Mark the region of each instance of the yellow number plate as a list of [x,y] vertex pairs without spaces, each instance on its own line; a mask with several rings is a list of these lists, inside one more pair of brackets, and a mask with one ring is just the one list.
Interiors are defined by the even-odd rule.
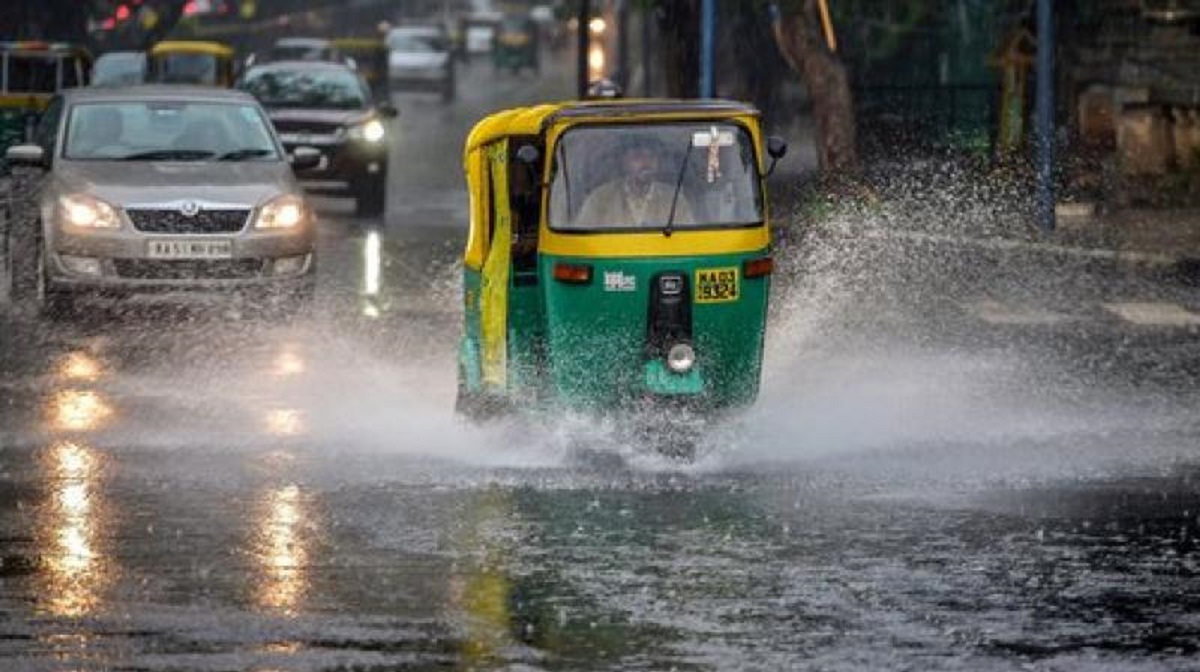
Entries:
[[739,299],[740,289],[740,271],[736,266],[726,268],[697,269],[695,273],[695,303],[712,303],[731,302]]

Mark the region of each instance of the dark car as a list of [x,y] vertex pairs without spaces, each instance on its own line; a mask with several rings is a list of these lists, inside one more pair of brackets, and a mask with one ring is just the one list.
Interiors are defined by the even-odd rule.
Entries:
[[315,168],[297,174],[310,190],[352,195],[357,201],[357,211],[360,216],[379,216],[385,211],[388,161],[388,121],[398,113],[390,104],[374,101],[369,87],[358,73],[347,66],[331,63],[290,61],[253,66],[244,75],[237,86],[254,95],[266,109],[285,147],[289,152],[298,147],[314,147],[322,153],[321,160]]

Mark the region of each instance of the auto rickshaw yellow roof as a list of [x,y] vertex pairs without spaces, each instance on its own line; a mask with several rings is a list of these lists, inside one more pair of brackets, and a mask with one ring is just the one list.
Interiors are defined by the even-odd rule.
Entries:
[[467,139],[465,152],[504,137],[524,135],[539,135],[557,121],[617,121],[643,118],[656,120],[678,118],[725,118],[741,116],[759,116],[759,111],[751,105],[734,101],[718,100],[634,99],[607,99],[605,100],[571,101],[504,110],[486,117],[475,125]]
[[150,55],[157,56],[166,53],[177,53],[211,55],[219,57],[232,58],[235,51],[229,46],[219,42],[182,40],[169,40],[156,43],[150,51]]

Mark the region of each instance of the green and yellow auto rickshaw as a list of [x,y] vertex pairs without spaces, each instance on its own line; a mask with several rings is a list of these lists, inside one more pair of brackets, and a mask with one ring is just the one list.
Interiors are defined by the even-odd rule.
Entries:
[[219,42],[183,40],[170,40],[157,43],[147,52],[147,81],[157,83],[202,85],[228,88],[232,86],[235,78],[235,52],[231,47]]
[[0,158],[7,147],[25,142],[37,118],[56,94],[65,89],[87,85],[92,61],[89,51],[75,45],[37,41],[0,42]]
[[464,325],[458,361],[458,410],[469,417],[487,416],[499,409],[542,408],[607,413],[632,409],[681,407],[706,414],[750,405],[758,394],[772,260],[764,177],[787,146],[776,137],[764,143],[758,111],[742,103],[719,101],[611,100],[542,105],[499,112],[479,122],[467,138],[464,159],[470,202],[470,227],[464,257]]
[[538,31],[537,23],[527,17],[509,16],[500,21],[494,34],[494,43],[492,49],[493,66],[495,70],[510,70],[515,73],[527,68],[535,73],[540,72]]

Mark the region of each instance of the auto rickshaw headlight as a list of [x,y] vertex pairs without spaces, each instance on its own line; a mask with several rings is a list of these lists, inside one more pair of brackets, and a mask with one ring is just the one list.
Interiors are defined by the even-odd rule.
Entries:
[[58,203],[62,221],[73,226],[83,228],[118,228],[120,224],[116,209],[111,205],[95,197],[85,194],[75,194],[61,197]]
[[679,343],[672,346],[668,351],[666,361],[668,368],[673,372],[679,374],[687,373],[694,367],[696,359],[695,351],[691,345],[684,343]]
[[352,140],[363,141],[371,143],[377,143],[382,141],[386,134],[386,130],[382,122],[377,119],[373,119],[364,123],[356,125],[350,128],[349,132],[349,136]]
[[295,228],[303,222],[307,215],[307,208],[302,198],[292,194],[286,194],[272,200],[261,208],[255,222],[255,228],[264,229],[290,229]]

